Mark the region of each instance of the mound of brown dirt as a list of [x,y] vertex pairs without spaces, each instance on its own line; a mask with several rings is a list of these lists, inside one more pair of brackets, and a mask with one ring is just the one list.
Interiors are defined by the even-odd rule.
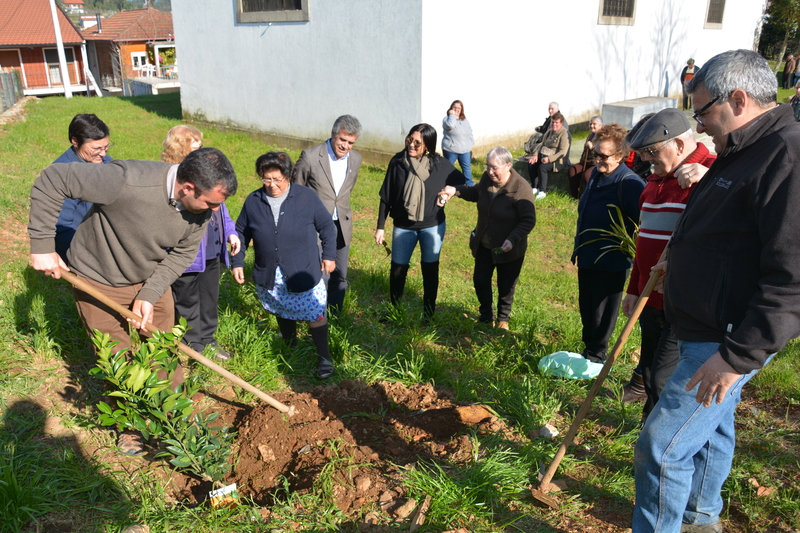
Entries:
[[[407,501],[401,467],[422,458],[428,459],[441,458],[454,463],[469,460],[473,449],[471,439],[464,433],[469,426],[495,431],[506,428],[483,406],[457,406],[448,390],[436,390],[430,384],[407,387],[399,383],[383,382],[370,386],[362,382],[343,380],[339,385],[321,386],[308,393],[280,393],[273,395],[277,400],[295,406],[296,414],[290,418],[264,403],[252,408],[231,406],[218,421],[225,425],[233,425],[238,434],[232,469],[226,482],[238,484],[240,495],[251,498],[260,505],[267,506],[272,502],[276,490],[288,481],[292,491],[303,492],[310,491],[322,474],[331,480],[333,495],[340,509],[346,512],[354,512],[373,503],[395,518],[404,518],[414,510],[413,502]],[[182,499],[202,500],[209,487],[189,478],[172,479]]]

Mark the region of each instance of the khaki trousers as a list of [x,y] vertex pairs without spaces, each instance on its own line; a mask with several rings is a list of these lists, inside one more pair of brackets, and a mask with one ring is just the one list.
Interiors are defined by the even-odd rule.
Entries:
[[[96,330],[110,335],[112,340],[118,342],[115,351],[131,349],[129,326],[126,318],[119,315],[94,298],[84,292],[77,289],[73,289],[75,299],[78,312],[90,337]],[[140,283],[123,287],[112,287],[81,276],[78,277],[83,281],[121,306],[130,309],[144,283]],[[161,331],[170,331],[174,324],[174,306],[172,293],[169,289],[154,306],[153,325]],[[184,381],[182,366],[173,375],[173,388]],[[160,376],[163,380],[166,376],[160,372]]]

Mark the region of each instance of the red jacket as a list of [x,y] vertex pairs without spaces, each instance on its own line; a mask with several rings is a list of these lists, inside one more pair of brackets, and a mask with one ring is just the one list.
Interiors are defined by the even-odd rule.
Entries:
[[[639,199],[640,211],[640,225],[636,245],[636,254],[631,272],[627,293],[639,296],[650,278],[651,267],[657,263],[673,232],[678,219],[683,212],[690,195],[696,187],[681,189],[673,172],[662,178],[654,174],[648,178],[648,182]],[[717,156],[710,155],[707,147],[699,143],[696,150],[681,164],[699,163],[709,168]],[[663,310],[663,294],[654,291],[646,304]]]

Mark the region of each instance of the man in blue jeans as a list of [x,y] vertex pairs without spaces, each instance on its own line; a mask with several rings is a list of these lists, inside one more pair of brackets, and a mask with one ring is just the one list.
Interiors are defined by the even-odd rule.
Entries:
[[704,65],[686,87],[693,100],[698,133],[706,132],[712,137],[718,157],[693,193],[669,243],[664,289],[666,318],[673,326],[681,354],[677,366],[644,426],[635,450],[636,501],[633,520],[633,533],[721,533],[720,513],[723,507],[721,488],[731,469],[735,443],[734,416],[743,386],[791,339],[800,335],[800,225],[795,214],[800,197],[800,163],[795,152],[800,142],[800,126],[794,120],[789,106],[776,104],[777,82],[766,61],[753,51],[735,50],[717,55]]

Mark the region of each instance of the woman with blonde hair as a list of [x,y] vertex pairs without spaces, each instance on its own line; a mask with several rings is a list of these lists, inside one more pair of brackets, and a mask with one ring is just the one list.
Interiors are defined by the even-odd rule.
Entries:
[[179,125],[170,129],[166,138],[163,144],[164,149],[161,155],[161,160],[168,163],[179,164],[189,153],[202,147],[203,132],[193,127],[184,125]]
[[[220,361],[227,361],[230,357],[227,351],[220,347],[215,337],[218,325],[218,303],[220,279],[220,263],[224,262],[227,267],[231,266],[226,243],[230,245],[232,255],[238,254],[241,243],[232,220],[224,203],[216,209],[212,209],[212,216],[194,262],[172,285],[176,320],[183,316],[190,327],[184,337],[184,341],[197,351],[202,352],[208,347],[210,355]],[[164,162],[178,164],[191,152],[201,148],[203,135],[201,131],[191,126],[180,125],[171,128],[163,144],[164,148],[161,158]]]

